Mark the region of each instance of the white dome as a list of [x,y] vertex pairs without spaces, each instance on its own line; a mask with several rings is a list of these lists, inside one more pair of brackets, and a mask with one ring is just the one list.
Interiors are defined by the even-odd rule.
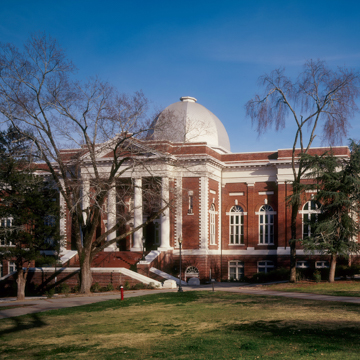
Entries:
[[181,97],[179,102],[174,103],[168,106],[159,116],[155,124],[152,137],[156,140],[167,140],[175,142],[206,142],[209,146],[230,152],[230,141],[226,129],[219,119],[210,111],[203,106],[197,103],[195,98],[191,97]]

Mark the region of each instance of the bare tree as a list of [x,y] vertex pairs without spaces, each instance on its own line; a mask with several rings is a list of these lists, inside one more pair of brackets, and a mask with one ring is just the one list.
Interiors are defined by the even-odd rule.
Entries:
[[291,212],[291,225],[290,258],[291,266],[290,281],[296,282],[296,219],[301,201],[301,180],[305,171],[300,155],[308,152],[315,138],[318,125],[322,127],[322,143],[334,144],[340,142],[342,138],[346,136],[350,125],[349,121],[358,109],[355,102],[359,94],[359,73],[345,68],[339,68],[335,71],[328,68],[324,61],[318,61],[309,60],[304,65],[303,70],[299,75],[297,80],[293,81],[285,75],[284,69],[278,69],[259,78],[259,83],[264,89],[264,94],[256,96],[246,103],[246,112],[256,126],[259,134],[263,133],[270,127],[274,125],[276,130],[283,129],[290,118],[297,125],[292,150],[293,193],[290,200]]
[[[71,214],[72,230],[80,260],[81,293],[89,293],[92,282],[90,267],[93,258],[99,251],[137,231],[155,218],[170,205],[170,201],[162,201],[162,206],[156,207],[146,222],[130,229],[123,226],[129,221],[133,209],[129,208],[130,193],[137,185],[132,182],[126,186],[118,186],[117,181],[123,174],[132,174],[139,170],[148,172],[152,177],[149,165],[158,162],[171,161],[171,157],[150,147],[149,143],[141,140],[149,129],[150,120],[146,116],[147,110],[147,100],[141,92],[129,96],[120,94],[108,84],[94,78],[85,83],[72,80],[75,69],[55,40],[43,34],[36,34],[26,43],[22,53],[11,44],[1,45],[0,60],[0,112],[4,120],[10,122],[18,131],[26,136],[32,132],[31,137],[57,186],[65,206]],[[127,209],[100,234],[97,230],[101,225],[101,220],[113,211],[115,205]],[[118,190],[117,203],[107,207],[108,193]],[[155,190],[153,198],[159,198],[159,193],[155,186],[146,191]]]

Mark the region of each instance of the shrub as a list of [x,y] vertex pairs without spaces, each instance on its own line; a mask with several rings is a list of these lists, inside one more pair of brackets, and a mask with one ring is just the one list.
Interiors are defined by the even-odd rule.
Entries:
[[289,279],[290,271],[289,269],[282,268],[278,268],[280,269],[273,270],[267,273],[257,273],[253,275],[253,276],[250,280],[250,282],[260,283],[276,281],[280,281],[287,280]]
[[349,277],[353,278],[356,274],[360,273],[360,265],[353,265],[349,267],[350,266],[342,265],[338,265],[336,268],[336,276],[338,277],[342,277],[344,278]]
[[145,289],[145,285],[142,283],[138,283],[134,285],[133,288],[135,290]]
[[113,291],[114,289],[114,287],[112,283],[110,283],[106,286],[105,290],[108,291]]
[[296,270],[297,276],[297,280],[313,279],[313,269],[311,268],[297,268]]
[[91,286],[90,291],[93,292],[100,292],[101,288],[98,282],[96,282]]
[[124,288],[126,290],[130,290],[131,286],[130,288],[130,285],[128,281],[125,281]]
[[55,292],[55,288],[50,288],[49,290],[45,291],[45,296],[46,294],[47,298],[52,298],[54,296]]
[[71,290],[72,293],[76,293],[79,292],[80,288],[80,285],[78,284],[74,286]]
[[317,271],[314,271],[313,276],[314,281],[317,283],[319,283],[321,280],[321,272],[319,270],[315,270]]
[[154,289],[155,287],[155,283],[154,282],[150,282],[147,286],[148,289]]
[[57,291],[62,294],[68,295],[70,291],[70,287],[69,285],[65,283],[62,283],[58,286]]

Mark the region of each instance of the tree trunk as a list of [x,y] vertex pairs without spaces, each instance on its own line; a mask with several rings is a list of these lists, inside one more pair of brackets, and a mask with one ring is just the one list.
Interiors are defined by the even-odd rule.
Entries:
[[16,281],[17,283],[17,299],[18,301],[25,300],[25,288],[27,276],[27,270],[25,273],[22,267],[19,267],[17,271],[17,277]]
[[336,268],[337,256],[336,254],[332,254],[331,257],[330,269],[329,274],[329,279],[328,279],[331,283],[335,281],[335,272]]
[[292,283],[296,283],[296,219],[298,211],[298,206],[294,204],[293,206],[292,204],[291,223],[291,230],[290,251],[290,277],[289,281]]
[[80,293],[85,294],[89,294],[91,293],[90,289],[92,284],[91,263],[91,259],[90,254],[85,251],[84,251],[82,256],[80,256]]

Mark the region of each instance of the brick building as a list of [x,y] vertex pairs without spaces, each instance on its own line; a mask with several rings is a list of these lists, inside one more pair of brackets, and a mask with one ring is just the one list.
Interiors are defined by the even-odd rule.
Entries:
[[[289,266],[290,209],[286,204],[286,199],[291,193],[291,149],[264,152],[232,153],[226,129],[217,117],[191,97],[182,97],[179,102],[169,105],[159,117],[149,140],[138,141],[144,148],[148,146],[166,153],[172,161],[156,161],[156,156],[145,168],[141,167],[124,172],[118,179],[117,190],[126,182],[134,189],[128,199],[128,208],[119,207],[118,191],[114,189],[108,192],[107,213],[102,220],[101,232],[113,225],[119,212],[128,211],[130,215],[124,230],[142,224],[150,215],[145,205],[146,200],[143,193],[145,185],[152,178],[162,185],[158,193],[163,205],[172,199],[172,205],[141,231],[135,232],[132,237],[107,247],[101,257],[114,259],[107,266],[105,261],[99,261],[92,266],[120,267],[120,253],[137,254],[140,259],[144,249],[147,257],[137,262],[137,271],[144,274],[161,276],[161,271],[176,276],[179,271],[179,237],[183,237],[182,250],[183,269],[182,278],[186,280],[195,276],[202,280],[239,279],[244,276],[250,276],[257,272],[267,272],[276,268]],[[60,226],[65,242],[61,252],[62,258],[67,260],[77,255],[71,240],[71,218],[67,212],[61,221]],[[298,217],[298,239],[306,229],[302,221],[318,211],[310,193],[306,193]],[[306,255],[300,247],[297,251],[298,267],[327,267],[327,257]],[[83,207],[87,206],[87,192],[91,191],[91,175],[83,180]],[[99,156],[99,168],[103,171],[110,171],[106,153]],[[334,147],[333,152],[340,157],[349,157],[349,147]],[[321,154],[325,152],[325,148],[312,148],[310,154]],[[110,234],[108,240],[114,239],[115,234]],[[60,204],[65,207],[60,196]]]

